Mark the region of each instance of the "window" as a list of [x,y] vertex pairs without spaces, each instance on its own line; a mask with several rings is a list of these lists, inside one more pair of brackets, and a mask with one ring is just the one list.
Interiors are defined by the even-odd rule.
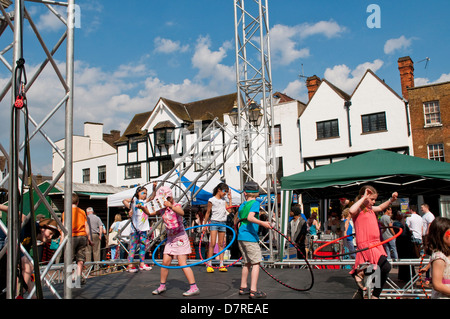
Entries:
[[141,178],[141,164],[133,164],[131,165],[126,165],[125,168],[125,179],[128,179]]
[[160,174],[163,174],[169,171],[174,167],[174,163],[173,160],[169,159],[171,160],[164,160],[159,162],[160,166]]
[[135,137],[130,137],[129,140],[129,151],[134,152],[138,150],[138,139]]
[[[276,144],[282,144],[281,129],[281,125],[277,124],[279,125],[274,125],[274,134],[273,143]],[[272,137],[270,133],[269,136],[269,143],[272,144]]]
[[441,119],[439,101],[429,101],[431,102],[426,102],[423,104],[424,110],[424,114],[425,126],[430,126],[437,125],[441,124]]
[[440,161],[444,162],[445,161],[444,150],[444,145],[442,144],[432,144],[428,145],[428,158],[432,160]]
[[165,128],[163,129],[159,129],[155,130],[155,144],[159,146],[162,145],[169,145],[174,144],[173,134],[174,130],[175,129],[169,128]]
[[90,182],[90,170],[88,167],[87,169],[83,169],[82,172],[82,182],[85,183],[89,184]]
[[388,130],[387,129],[386,120],[386,116],[385,112],[379,112],[381,113],[376,113],[364,115],[360,116],[362,117],[362,132],[365,133],[384,131]]
[[99,166],[98,169],[98,181],[100,184],[105,183],[106,183],[106,166]]
[[322,139],[335,137],[339,137],[339,132],[338,121],[339,120],[335,119],[333,120],[318,122],[316,123],[317,133],[317,139]]

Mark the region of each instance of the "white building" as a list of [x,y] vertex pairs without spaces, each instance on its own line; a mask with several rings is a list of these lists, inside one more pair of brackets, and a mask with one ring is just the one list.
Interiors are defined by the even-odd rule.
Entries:
[[[124,133],[116,143],[117,147],[117,154],[118,176],[123,186],[130,186],[147,183],[150,179],[158,177],[172,169],[182,155],[190,151],[191,154],[202,153],[198,160],[192,165],[192,171],[200,172],[205,164],[222,150],[224,135],[220,134],[211,146],[206,149],[202,148],[208,141],[198,144],[196,148],[191,150],[194,141],[200,138],[205,128],[215,119],[220,123],[224,124],[224,114],[231,112],[237,97],[235,93],[189,103],[181,103],[164,98],[160,98],[152,112],[137,114],[132,120]],[[219,156],[213,166],[224,162]],[[219,177],[223,177],[224,171],[220,170]],[[185,161],[184,166],[191,164]]]
[[281,177],[297,173],[302,161],[302,155],[300,149],[299,118],[305,109],[306,105],[299,101],[291,98],[279,92],[273,93],[273,101],[274,115],[273,120],[275,135],[273,139],[271,139],[275,144],[275,152],[277,160],[277,180],[279,184]]
[[321,80],[315,76],[308,78],[307,82],[310,98],[305,110],[300,117],[300,124],[302,167],[298,172],[310,169],[344,159],[358,154],[376,149],[385,149],[412,155],[413,150],[409,124],[409,112],[402,98],[396,93],[383,81],[369,69],[368,69],[351,95],[344,92],[325,79]]
[[[99,123],[84,122],[84,136],[73,136],[73,183],[107,184],[115,186],[119,186],[119,182],[117,174],[117,152],[114,143],[120,136],[120,132],[115,130],[108,134],[103,134],[103,124]],[[54,179],[64,166],[64,160],[54,149],[52,155],[53,159],[52,164],[53,177]],[[55,143],[64,154],[65,144],[65,139],[61,139]],[[60,180],[64,181],[64,175]]]

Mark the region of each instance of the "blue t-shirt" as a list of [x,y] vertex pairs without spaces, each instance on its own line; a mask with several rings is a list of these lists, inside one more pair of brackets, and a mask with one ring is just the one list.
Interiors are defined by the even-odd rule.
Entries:
[[[239,241],[258,242],[259,238],[258,233],[259,225],[257,224],[245,221],[242,221],[239,228],[238,239]],[[250,208],[249,212],[255,212],[255,218],[259,218],[260,202],[255,199]],[[244,206],[249,202],[247,200],[240,205],[238,212],[238,216],[241,220]]]
[[[353,228],[351,223],[349,221],[349,223],[346,235],[352,235],[353,233]],[[346,238],[348,242],[349,241],[353,241],[353,236],[350,236]]]

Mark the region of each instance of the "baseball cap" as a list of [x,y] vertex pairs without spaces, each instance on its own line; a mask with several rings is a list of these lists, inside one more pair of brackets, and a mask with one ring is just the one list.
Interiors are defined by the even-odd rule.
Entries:
[[251,181],[244,183],[244,187],[243,192],[250,193],[259,193],[259,185],[255,182]]

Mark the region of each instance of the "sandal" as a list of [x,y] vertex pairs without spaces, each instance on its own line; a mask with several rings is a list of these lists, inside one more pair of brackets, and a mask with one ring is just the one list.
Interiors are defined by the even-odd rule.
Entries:
[[239,295],[245,295],[250,294],[250,289],[248,287],[244,288],[240,287],[242,288],[239,288]]
[[254,299],[259,298],[263,298],[267,297],[266,293],[265,293],[261,291],[254,291],[250,290],[250,293],[249,298]]

